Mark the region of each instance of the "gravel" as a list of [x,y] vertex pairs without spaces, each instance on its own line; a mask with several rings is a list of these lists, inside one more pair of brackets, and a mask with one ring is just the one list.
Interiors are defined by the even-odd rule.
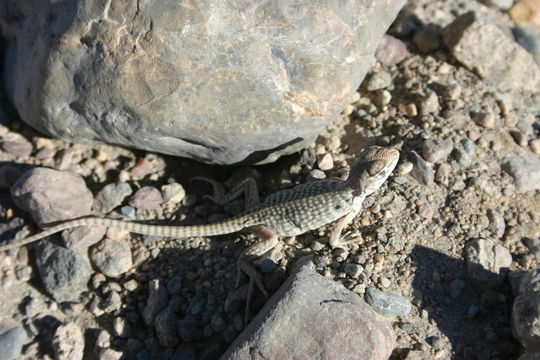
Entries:
[[[217,168],[158,154],[145,154],[110,145],[80,145],[37,136],[11,114],[0,122],[0,142],[12,141],[30,144],[31,154],[0,151],[0,188],[13,190],[0,196],[1,240],[32,233],[30,215],[43,223],[91,213],[171,224],[202,224],[227,218],[243,211],[244,203],[240,198],[222,207],[203,198],[212,192],[208,185],[188,181],[193,176],[208,176],[230,189],[250,174],[257,174],[261,199],[277,190],[323,178],[343,178],[354,155],[370,144],[386,145],[403,140],[401,161],[387,183],[365,200],[360,214],[343,233],[344,239],[354,241],[338,252],[328,245],[329,226],[281,241],[281,248],[254,264],[271,297],[294,270],[298,259],[312,264],[318,273],[350,290],[357,300],[376,298],[381,312],[390,311],[382,321],[394,331],[393,359],[513,359],[534,356],[536,330],[527,319],[535,320],[534,293],[518,291],[522,279],[540,268],[538,245],[540,230],[539,156],[540,150],[539,96],[526,92],[535,78],[535,69],[516,70],[513,58],[497,48],[501,43],[516,51],[518,65],[533,58],[511,39],[510,29],[531,24],[513,22],[495,6],[487,7],[476,1],[459,2],[415,0],[406,7],[378,48],[372,70],[341,116],[311,145],[300,154],[260,167]],[[248,326],[243,322],[248,283],[244,276],[236,283],[238,255],[257,239],[244,233],[209,238],[175,239],[142,236],[122,231],[83,228],[62,233],[62,239],[69,249],[54,245],[61,236],[52,236],[34,249],[29,247],[1,254],[0,298],[6,317],[18,322],[0,327],[4,331],[19,325],[29,337],[1,347],[14,350],[24,358],[55,357],[52,337],[60,325],[74,323],[92,342],[85,345],[98,358],[181,359],[218,358]],[[54,173],[25,192],[16,192],[18,179],[31,167]],[[248,316],[251,320],[268,300],[255,290]],[[458,24],[454,15],[475,11],[472,22]],[[455,43],[449,44],[446,30],[459,25]],[[110,333],[94,330],[110,323]],[[501,68],[507,76],[491,78]],[[40,202],[40,209],[32,211],[33,202]],[[443,44],[436,44],[442,28]],[[324,306],[340,306],[344,304],[327,302]],[[26,194],[40,195],[29,200]]]

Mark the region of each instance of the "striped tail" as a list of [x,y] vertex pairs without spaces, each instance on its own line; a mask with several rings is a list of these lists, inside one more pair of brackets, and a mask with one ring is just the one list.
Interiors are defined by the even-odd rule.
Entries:
[[211,224],[187,226],[159,225],[146,224],[107,218],[91,217],[84,217],[66,221],[48,228],[43,231],[32,236],[9,243],[4,245],[0,245],[0,251],[22,246],[36,241],[61,231],[81,226],[104,226],[127,231],[139,234],[178,238],[185,238],[197,236],[210,236],[226,234],[240,231],[246,227],[243,217],[236,217],[224,221]]

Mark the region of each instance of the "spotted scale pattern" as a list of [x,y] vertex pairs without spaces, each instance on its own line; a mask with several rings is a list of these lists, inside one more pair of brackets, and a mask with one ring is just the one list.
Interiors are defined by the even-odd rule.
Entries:
[[301,185],[289,190],[280,191],[270,196],[257,208],[247,214],[246,226],[264,225],[278,235],[283,236],[294,236],[320,227],[336,220],[352,211],[354,198],[351,189],[339,188],[343,181],[339,180],[322,180],[312,183]]
[[264,225],[275,234],[281,236],[294,236],[330,223],[343,217],[348,214],[357,214],[365,197],[369,195],[382,185],[396,165],[399,157],[399,150],[374,146],[366,149],[358,156],[347,180],[321,180],[278,192],[269,196],[263,203],[239,216],[218,223],[194,226],[155,225],[104,218],[87,217],[66,221],[27,238],[14,241],[0,246],[0,251],[28,244],[63,230],[81,226],[106,226],[141,234],[162,236],[176,238],[186,238],[196,236],[211,236],[232,233],[251,226]]

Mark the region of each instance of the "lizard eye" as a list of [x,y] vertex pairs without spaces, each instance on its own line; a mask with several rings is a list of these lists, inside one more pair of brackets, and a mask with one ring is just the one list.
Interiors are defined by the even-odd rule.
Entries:
[[372,162],[371,162],[370,166],[368,170],[368,174],[371,176],[374,176],[382,171],[385,167],[385,162],[384,162],[380,160],[376,160]]

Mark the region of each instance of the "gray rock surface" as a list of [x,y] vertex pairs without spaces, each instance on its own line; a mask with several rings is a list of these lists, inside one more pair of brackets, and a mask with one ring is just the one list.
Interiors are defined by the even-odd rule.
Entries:
[[381,71],[379,72],[373,73],[369,78],[367,82],[366,89],[369,91],[374,91],[384,89],[388,87],[392,84],[392,78],[390,73],[386,71]]
[[120,182],[108,184],[100,191],[98,193],[95,198],[94,202],[93,207],[97,212],[102,214],[106,214],[111,211],[118,206],[121,205],[125,198],[131,194],[132,192],[130,185],[128,183]]
[[538,262],[539,260],[540,262],[540,238],[527,238],[523,240],[524,243],[528,249],[530,254],[534,255]]
[[403,60],[409,53],[405,44],[401,40],[396,38],[389,35],[384,35],[376,51],[375,55],[376,59],[386,66],[391,66],[397,64]]
[[422,154],[425,160],[434,163],[440,162],[445,160],[452,151],[453,147],[453,143],[451,139],[447,139],[436,141],[429,139],[423,142],[422,147]]
[[465,248],[465,253],[467,265],[467,274],[469,278],[479,286],[484,289],[501,284],[505,278],[512,261],[512,257],[508,249],[493,239],[476,239],[468,241]]
[[44,242],[37,247],[36,256],[36,261],[38,269],[44,288],[56,301],[61,302],[69,301],[78,302],[79,298],[81,292],[87,290],[87,283],[92,273],[92,270],[88,262],[77,253],[63,247],[58,246],[49,242]]
[[120,360],[123,356],[122,352],[114,350],[110,348],[104,348],[99,351],[99,360]]
[[90,252],[90,257],[93,263],[99,271],[108,276],[115,278],[128,271],[133,265],[130,244],[124,240],[114,240],[106,237],[105,239],[93,247]]
[[69,248],[73,250],[90,247],[102,239],[106,233],[107,227],[99,226],[95,226],[91,227],[87,226],[83,226],[63,231],[61,235],[65,245]]
[[531,27],[516,27],[512,29],[512,33],[516,42],[519,44],[531,54],[538,54],[540,46],[540,41],[539,36],[537,32],[538,31]]
[[540,157],[529,153],[525,153],[521,155],[515,155],[508,157],[502,165],[502,169],[508,172],[513,177],[516,187],[519,192],[523,192],[540,189]]
[[198,159],[205,162],[226,164],[248,162],[272,161],[281,154],[298,150],[313,141],[328,122],[348,104],[369,68],[378,43],[405,0],[331,2],[319,0],[309,2],[289,1],[246,2],[206,0],[193,6],[175,2],[113,2],[105,8],[90,0],[66,2],[37,2],[30,0],[6,0],[0,13],[1,34],[10,42],[7,48],[6,79],[7,91],[23,120],[44,133],[76,142],[105,142]]
[[514,3],[514,0],[484,0],[484,3],[487,5],[498,8],[502,10],[507,10],[511,8]]
[[145,210],[156,208],[158,206],[164,201],[160,191],[154,187],[150,186],[144,186],[136,191],[134,195],[129,199],[129,205],[135,208]]
[[493,209],[488,209],[487,211],[487,215],[489,222],[489,224],[488,229],[495,234],[498,238],[502,238],[505,232],[506,228],[506,223],[504,217],[500,213]]
[[451,51],[454,57],[466,67],[481,77],[493,83],[501,90],[522,90],[537,92],[540,88],[540,70],[533,57],[523,48],[511,39],[506,36],[500,28],[473,12],[469,12],[458,17],[444,29],[443,34],[444,41]]
[[277,359],[356,359],[387,360],[392,351],[394,343],[392,332],[385,325],[378,321],[375,315],[366,303],[356,294],[336,283],[315,273],[304,266],[298,272],[294,273],[270,299],[259,313],[233,343],[221,358],[230,360],[252,358],[255,353],[258,358]]
[[406,316],[412,310],[412,304],[408,299],[396,294],[384,292],[374,288],[366,288],[365,298],[366,302],[378,313],[386,317]]
[[26,338],[26,334],[24,330],[21,326],[17,326],[1,334],[0,335],[0,360],[14,360],[20,357],[23,345]]
[[147,325],[153,325],[155,319],[158,314],[166,307],[168,300],[168,293],[165,285],[156,279],[149,282],[148,297],[147,303],[143,311],[143,315],[144,321]]
[[184,341],[189,343],[197,340],[203,336],[198,328],[199,324],[196,318],[189,316],[182,319],[178,320],[177,325],[177,329],[179,337]]
[[80,360],[83,358],[84,346],[85,345],[82,331],[73,321],[59,326],[56,330],[52,340],[52,344],[56,360]]
[[408,160],[413,164],[413,168],[410,173],[413,178],[417,180],[420,184],[428,186],[434,183],[435,174],[433,168],[423,159],[414,151],[411,151],[408,155]]
[[186,194],[185,190],[181,184],[177,183],[174,183],[161,186],[161,194],[164,202],[170,204],[177,204],[181,202],[185,198]]
[[534,271],[528,272],[521,281],[519,289],[519,293],[514,302],[512,313],[512,326],[514,337],[519,340],[525,349],[530,352],[540,352],[540,268]]
[[70,172],[38,167],[29,170],[24,173],[11,188],[11,195],[16,205],[20,208],[30,213],[35,222],[39,224],[44,224],[84,216],[89,214],[92,206],[93,196],[80,175]]
[[178,335],[177,328],[177,319],[174,311],[168,308],[166,308],[157,315],[155,319],[155,326],[156,336],[160,344],[164,347],[173,347],[177,345],[180,339]]
[[526,352],[520,356],[518,360],[540,360],[540,352],[536,352],[532,353],[528,352]]

